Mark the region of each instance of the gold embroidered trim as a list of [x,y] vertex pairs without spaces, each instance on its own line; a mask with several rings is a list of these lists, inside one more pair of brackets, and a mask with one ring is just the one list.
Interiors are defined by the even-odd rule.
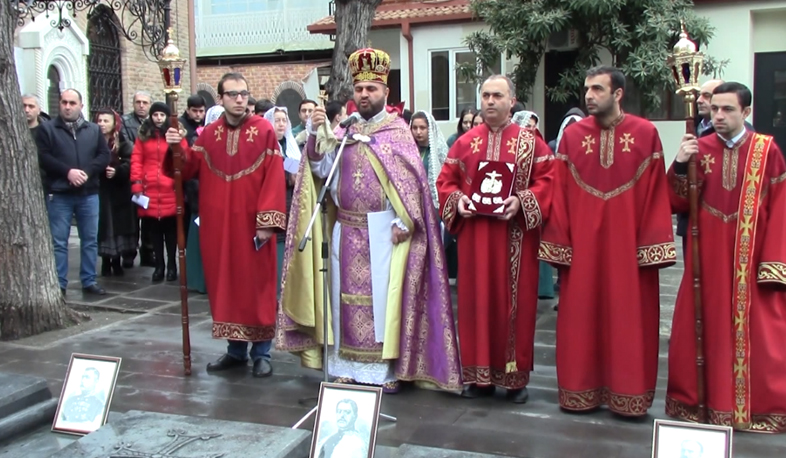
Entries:
[[337,212],[337,221],[346,226],[366,229],[368,226],[368,213],[355,212],[346,210],[339,208]]
[[[751,416],[751,422],[748,428],[737,428],[732,421],[732,412],[724,412],[708,409],[708,420],[709,424],[724,426],[735,427],[735,429],[753,432],[774,433],[781,433],[786,432],[786,415],[782,414],[755,414]],[[699,419],[698,410],[698,406],[690,406],[667,395],[665,411],[668,416],[681,420],[698,423]]]
[[670,264],[676,262],[677,259],[675,243],[671,242],[648,246],[640,247],[637,248],[637,258],[639,266],[653,266],[663,264]]
[[600,141],[600,163],[602,167],[608,169],[614,164],[615,130],[612,126],[609,130],[601,130]]
[[462,172],[466,175],[467,173],[466,165],[460,159],[448,157],[445,161],[445,164],[452,165],[457,165]]
[[256,216],[256,229],[278,228],[286,231],[286,214],[276,211],[265,211],[263,212],[258,212]]
[[747,141],[748,135],[747,133],[730,149],[725,147],[723,151],[722,176],[722,187],[728,191],[733,190],[736,186],[739,163],[739,148]]
[[373,297],[364,295],[355,295],[351,294],[341,293],[341,302],[342,304],[358,306],[369,306],[373,305]]
[[508,389],[520,389],[525,387],[529,384],[530,375],[528,371],[523,371],[507,372],[503,370],[493,369],[487,366],[469,366],[462,368],[462,376],[465,384],[493,385]]
[[762,283],[777,283],[786,284],[786,264],[779,262],[761,262],[758,269],[757,282]]
[[520,200],[522,211],[525,217],[527,230],[531,230],[537,228],[542,222],[542,214],[537,200],[534,194],[531,190],[527,189],[518,193],[518,197]]
[[455,191],[448,196],[445,203],[442,214],[442,218],[448,227],[452,227],[454,221],[458,216],[457,211],[458,203],[460,199],[464,194],[460,191]]
[[566,390],[560,387],[559,390],[559,403],[561,407],[567,410],[578,411],[584,411],[594,409],[607,404],[610,410],[623,416],[643,416],[651,406],[655,394],[654,390],[638,395],[625,395],[611,392],[608,388],[603,388],[578,392]]
[[786,173],[782,174],[782,175],[772,178],[770,181],[771,184],[777,184],[786,181]]
[[634,176],[630,181],[611,191],[607,192],[600,191],[590,186],[583,181],[575,165],[565,155],[565,160],[574,179],[579,186],[585,191],[603,200],[608,200],[619,195],[632,188],[642,176],[653,160],[661,159],[663,153],[657,152],[644,160],[638,168]]
[[275,325],[265,326],[251,326],[231,323],[213,322],[212,329],[212,337],[217,339],[234,340],[249,342],[271,341],[275,336]]
[[686,176],[674,174],[672,181],[672,188],[677,196],[683,198],[687,198],[688,194],[689,184]]
[[541,163],[543,162],[555,160],[555,158],[554,156],[549,154],[549,155],[539,157],[534,160],[534,163]]
[[231,157],[237,154],[238,150],[238,146],[240,137],[240,129],[229,129],[227,133],[226,150],[227,155]]
[[261,166],[267,156],[272,155],[281,155],[280,151],[269,149],[262,153],[251,166],[241,171],[231,175],[228,175],[224,172],[216,168],[213,164],[209,154],[204,147],[195,146],[191,149],[196,153],[201,154],[210,171],[217,176],[225,181],[230,182],[236,180],[253,173]]
[[374,363],[378,363],[383,362],[381,344],[379,345],[380,349],[362,349],[344,346],[343,341],[340,345],[339,356],[344,359],[357,362]]
[[570,266],[572,261],[572,248],[569,247],[542,241],[539,246],[538,255],[538,259],[547,262]]
[[702,208],[713,216],[714,216],[720,219],[725,223],[738,219],[738,211],[731,214],[727,215],[723,213],[719,210],[707,204],[706,202],[702,201]]

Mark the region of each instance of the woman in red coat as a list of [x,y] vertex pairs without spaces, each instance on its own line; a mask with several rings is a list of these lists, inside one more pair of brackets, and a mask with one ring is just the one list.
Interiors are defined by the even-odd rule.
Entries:
[[[161,173],[161,164],[168,150],[168,145],[165,139],[165,133],[169,126],[170,109],[167,105],[157,101],[150,108],[149,116],[140,127],[132,155],[131,164],[131,173],[132,193],[137,196],[146,196],[149,200],[147,208],[139,207],[138,212],[143,224],[152,236],[156,265],[152,278],[155,283],[164,280],[164,244],[166,244],[167,258],[167,267],[166,278],[168,282],[177,280],[176,251],[177,236],[176,221],[176,204],[174,180]],[[187,142],[183,140],[182,148],[186,148]]]

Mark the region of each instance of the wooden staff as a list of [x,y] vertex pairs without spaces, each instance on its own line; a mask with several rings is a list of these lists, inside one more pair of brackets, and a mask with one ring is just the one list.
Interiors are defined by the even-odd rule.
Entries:
[[[699,190],[697,173],[697,162],[696,155],[691,155],[688,164],[688,189],[689,211],[692,262],[691,263],[693,284],[695,327],[695,347],[696,355],[698,418],[698,423],[707,423],[707,413],[705,383],[706,378],[704,348],[703,313],[701,287],[701,276],[698,217],[699,213]],[[696,97],[695,91],[685,95],[686,113],[686,134],[695,135],[694,104]]]
[[[176,214],[178,255],[181,310],[183,356],[184,372],[187,376],[191,376],[191,356],[189,322],[188,297],[185,250],[186,242],[184,228],[184,203],[182,169],[183,165],[183,152],[180,144],[170,145],[173,155],[173,163],[176,199]],[[167,99],[170,110],[170,126],[179,129],[179,122],[177,114],[177,93],[167,94]]]

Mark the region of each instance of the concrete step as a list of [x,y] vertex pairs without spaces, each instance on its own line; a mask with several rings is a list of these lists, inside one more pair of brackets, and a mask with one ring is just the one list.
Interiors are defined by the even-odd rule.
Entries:
[[0,419],[10,416],[29,407],[48,400],[52,398],[46,379],[42,378],[23,375],[4,373],[0,373]]
[[51,423],[54,417],[57,406],[58,400],[54,398],[37,403],[0,419],[0,442],[14,439],[20,435],[25,434],[46,423]]

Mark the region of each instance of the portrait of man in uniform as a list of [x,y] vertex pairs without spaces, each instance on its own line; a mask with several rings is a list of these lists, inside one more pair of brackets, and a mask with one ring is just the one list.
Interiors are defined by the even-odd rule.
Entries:
[[373,458],[374,452],[382,389],[379,387],[370,387],[323,383],[320,392],[318,411],[313,435],[310,458]]
[[103,426],[106,421],[120,364],[120,358],[89,355],[72,354],[67,373],[65,379],[53,425],[53,431],[74,434],[87,434],[94,431]]

